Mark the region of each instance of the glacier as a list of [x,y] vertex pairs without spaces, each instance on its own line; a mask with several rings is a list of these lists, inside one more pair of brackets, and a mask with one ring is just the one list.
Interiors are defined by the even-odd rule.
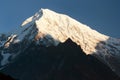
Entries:
[[[99,60],[106,64],[108,66],[119,76],[120,76],[120,39],[114,38],[111,37],[100,33],[86,25],[81,23],[70,17],[68,15],[57,13],[51,10],[47,9],[41,9],[34,15],[24,21],[21,25],[15,32],[11,32],[11,35],[5,40],[0,40],[2,43],[0,46],[2,48],[1,50],[1,54],[3,57],[2,61],[1,59],[1,64],[0,66],[3,66],[9,64],[9,62],[11,62],[19,55],[21,51],[23,51],[28,47],[30,43],[35,42],[36,45],[42,45],[47,47],[52,46],[56,46],[60,43],[64,43],[66,40],[70,39],[75,43],[78,45],[79,45],[86,55],[91,55],[95,57]],[[19,45],[19,48],[15,47],[15,45]],[[14,48],[15,50],[16,51],[12,51],[11,48]],[[9,56],[11,58],[8,60]],[[22,46],[25,45],[27,46]],[[5,56],[6,54],[6,58]],[[4,62],[6,63],[3,63]]]

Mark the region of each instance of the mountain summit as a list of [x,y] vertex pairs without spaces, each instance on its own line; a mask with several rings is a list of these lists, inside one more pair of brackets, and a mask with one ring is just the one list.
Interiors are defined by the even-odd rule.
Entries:
[[[21,25],[15,32],[11,32],[9,35],[3,34],[0,35],[0,64],[0,69],[4,71],[10,65],[14,64],[18,59],[19,62],[20,57],[24,55],[30,55],[28,54],[30,50],[34,50],[34,48],[38,48],[42,49],[44,47],[49,48],[54,46],[58,46],[62,43],[66,43],[67,40],[70,40],[79,46],[80,49],[87,55],[93,56],[105,64],[113,71],[119,76],[120,76],[120,68],[119,70],[120,64],[120,40],[115,38],[110,37],[102,34],[79,22],[66,15],[57,13],[48,9],[42,9],[39,11],[33,16],[25,20]],[[40,50],[38,50],[39,52],[42,53],[42,51]],[[33,54],[37,52],[35,51],[34,51]],[[69,45],[70,46],[65,46],[67,47],[71,46]]]

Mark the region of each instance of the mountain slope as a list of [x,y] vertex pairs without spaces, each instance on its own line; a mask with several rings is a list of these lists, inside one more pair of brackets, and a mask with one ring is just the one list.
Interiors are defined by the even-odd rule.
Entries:
[[[3,36],[2,34],[0,37],[0,57],[1,65],[0,63],[1,69],[5,69],[8,66],[14,63],[18,58],[22,56],[25,52],[31,45],[33,43],[39,47],[35,47],[37,48],[41,48],[40,46],[48,47],[53,46],[57,46],[61,43],[63,43],[67,40],[69,39],[73,41],[75,43],[80,46],[80,47],[84,53],[84,54],[93,56],[95,57],[111,68],[111,70],[115,72],[116,74],[120,76],[120,68],[119,70],[120,64],[120,40],[104,35],[100,33],[81,23],[80,23],[66,15],[57,13],[48,9],[42,9],[33,16],[25,20],[19,28],[14,32],[12,32],[10,36],[8,35]],[[2,38],[5,37],[4,39]],[[36,51],[35,53],[37,53]],[[28,55],[29,57],[29,54]]]
[[115,73],[111,71],[111,69],[99,61],[95,58],[91,56],[86,56],[79,46],[78,46],[70,40],[67,40],[65,43],[61,44],[59,44],[56,48],[55,46],[47,47],[35,45],[33,42],[14,62],[15,63],[8,64],[10,65],[1,70],[3,72],[8,75],[10,75],[16,79],[23,80],[118,80],[120,79]]

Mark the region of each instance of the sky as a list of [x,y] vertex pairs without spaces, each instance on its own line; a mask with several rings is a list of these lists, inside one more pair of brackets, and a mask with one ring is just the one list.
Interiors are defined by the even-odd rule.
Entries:
[[66,14],[82,23],[87,25],[101,33],[106,35],[118,38],[120,38],[120,0],[0,0],[0,33],[8,32],[10,31],[14,31],[18,26],[19,28],[21,24],[24,20],[33,15],[42,8],[47,8],[60,13]]

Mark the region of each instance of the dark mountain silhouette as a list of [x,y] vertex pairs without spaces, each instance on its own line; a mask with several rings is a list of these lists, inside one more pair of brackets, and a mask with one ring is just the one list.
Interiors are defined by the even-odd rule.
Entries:
[[2,70],[2,72],[15,78],[21,80],[120,80],[120,78],[108,67],[99,61],[94,57],[90,56],[86,56],[84,52],[81,50],[79,46],[78,46],[69,39],[64,43],[59,44],[57,47],[53,46],[49,47],[45,47],[41,45],[35,45],[34,43],[29,46],[25,51],[26,52],[20,53],[23,55],[21,55],[12,63],[8,66]]

